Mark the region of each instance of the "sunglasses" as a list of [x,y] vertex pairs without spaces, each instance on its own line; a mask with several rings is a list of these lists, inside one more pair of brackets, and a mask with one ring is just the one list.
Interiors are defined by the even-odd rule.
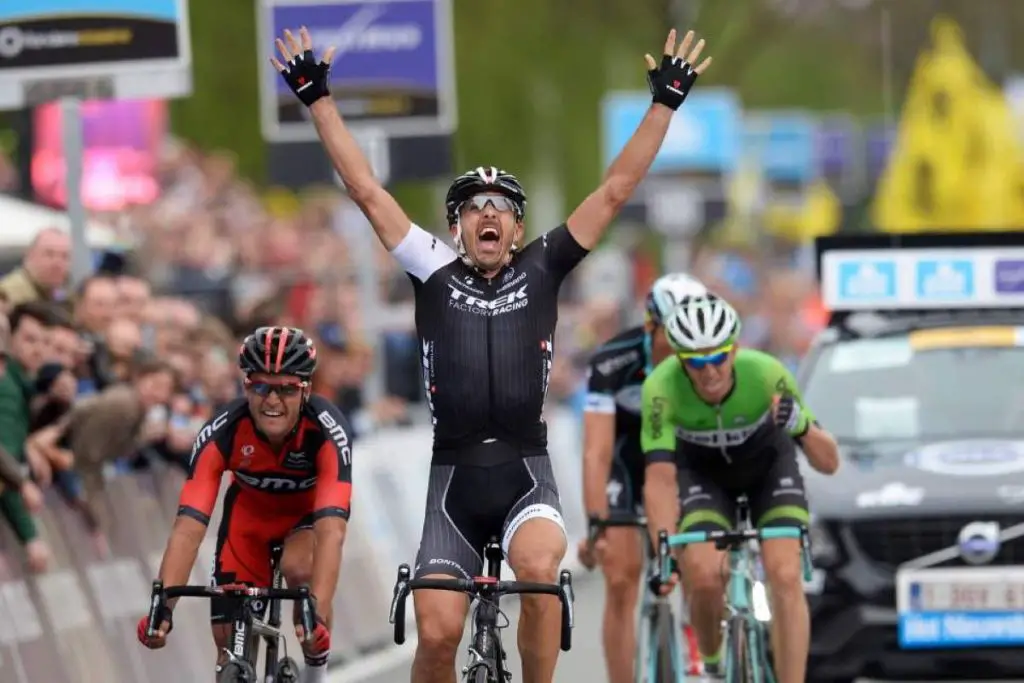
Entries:
[[689,367],[695,370],[699,370],[709,366],[720,366],[725,362],[733,348],[732,344],[713,352],[705,354],[691,353],[681,353],[677,354],[680,360]]
[[288,383],[280,383],[254,382],[250,380],[245,380],[245,388],[262,397],[266,397],[275,392],[282,398],[295,396],[302,392],[307,386],[306,382]]
[[497,194],[480,194],[472,197],[467,200],[461,205],[460,210],[475,210],[482,211],[489,203],[498,212],[516,212],[516,205],[511,199],[503,195]]

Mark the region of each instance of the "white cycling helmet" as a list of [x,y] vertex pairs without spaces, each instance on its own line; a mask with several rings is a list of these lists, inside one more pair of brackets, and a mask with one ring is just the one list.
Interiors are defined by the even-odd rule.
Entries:
[[721,347],[733,341],[739,334],[741,325],[738,314],[728,302],[712,294],[708,294],[687,297],[677,305],[667,318],[665,324],[666,335],[671,345],[678,351],[684,352]]
[[652,321],[658,325],[663,325],[666,318],[678,304],[688,297],[706,295],[708,291],[705,285],[691,276],[681,273],[671,273],[658,278],[652,286],[646,300],[646,311]]

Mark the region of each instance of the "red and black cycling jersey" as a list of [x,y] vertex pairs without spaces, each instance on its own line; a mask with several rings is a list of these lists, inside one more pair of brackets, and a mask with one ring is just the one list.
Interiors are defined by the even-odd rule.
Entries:
[[224,472],[233,472],[232,488],[237,488],[239,497],[258,508],[274,515],[299,517],[312,514],[313,520],[331,516],[347,519],[350,513],[352,455],[349,424],[339,409],[321,396],[312,396],[304,405],[294,434],[280,451],[276,451],[256,428],[245,399],[239,399],[229,404],[203,427],[194,444],[187,478],[180,496],[178,513],[208,524],[218,496]]

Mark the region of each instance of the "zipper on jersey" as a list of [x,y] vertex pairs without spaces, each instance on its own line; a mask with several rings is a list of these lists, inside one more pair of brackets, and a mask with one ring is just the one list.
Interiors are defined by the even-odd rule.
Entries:
[[727,451],[727,441],[722,416],[721,405],[720,403],[715,405],[715,413],[719,439],[721,443],[720,450],[727,463],[731,465],[733,462]]
[[[492,351],[492,328],[493,317],[490,309],[488,309],[486,321],[487,335],[487,349],[486,353],[487,357],[488,373],[488,419],[490,423],[494,422],[492,413],[495,405],[494,396],[494,384],[495,386],[494,368],[491,355]],[[494,278],[489,278],[485,280],[485,286],[489,291],[489,296],[493,296],[493,286]],[[487,434],[485,438],[492,438],[496,436],[490,433],[490,425],[488,425]]]

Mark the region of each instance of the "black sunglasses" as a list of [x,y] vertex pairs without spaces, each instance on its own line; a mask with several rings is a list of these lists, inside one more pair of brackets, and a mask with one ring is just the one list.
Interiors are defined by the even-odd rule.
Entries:
[[250,380],[245,380],[245,387],[262,397],[266,397],[275,392],[282,397],[292,397],[297,395],[303,391],[307,385],[305,382],[280,383],[254,382]]

